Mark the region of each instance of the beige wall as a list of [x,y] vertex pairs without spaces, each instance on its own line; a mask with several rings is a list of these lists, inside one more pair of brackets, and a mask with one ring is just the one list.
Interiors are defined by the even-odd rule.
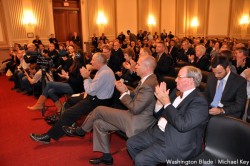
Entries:
[[117,36],[121,31],[126,35],[127,35],[126,32],[128,29],[133,33],[137,33],[138,29],[137,28],[137,1],[135,0],[116,0],[116,26]]
[[[239,20],[244,13],[250,15],[250,0],[163,0],[80,0],[81,6],[81,11],[83,39],[85,41],[89,41],[93,33],[101,34],[103,32],[107,35],[109,39],[114,39],[122,30],[126,35],[126,31],[129,29],[136,34],[140,29],[145,30],[149,30],[161,32],[165,28],[167,32],[171,31],[176,35],[180,37],[192,35],[199,36],[207,36],[212,37],[219,36],[223,37],[225,36],[241,38],[250,38],[250,25],[246,26],[239,25]],[[27,38],[27,33],[34,33],[34,35],[39,35],[44,44],[48,43],[49,34],[54,33],[52,2],[52,0],[0,0],[0,48],[9,46],[16,42],[23,44],[32,41],[34,38]],[[37,21],[36,26],[24,26],[22,22],[23,18],[23,14],[26,9],[31,9]],[[97,13],[100,9],[104,11],[108,20],[108,24],[103,27],[96,26]],[[147,20],[149,13],[155,14],[156,23],[156,27],[148,27]],[[199,25],[195,31],[190,26],[191,17],[198,15]]]
[[164,28],[168,34],[169,30],[170,31],[174,34],[175,34],[175,27],[176,13],[175,15],[176,11],[176,0],[161,0],[161,33]]
[[230,12],[229,14],[230,8],[230,0],[210,0],[209,9],[208,29],[208,36],[221,36],[223,37],[228,35],[229,31],[229,26]]

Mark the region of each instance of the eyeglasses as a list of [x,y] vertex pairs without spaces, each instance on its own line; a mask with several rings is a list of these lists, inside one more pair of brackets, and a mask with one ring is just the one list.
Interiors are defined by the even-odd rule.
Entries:
[[191,78],[193,77],[182,76],[178,75],[177,78]]

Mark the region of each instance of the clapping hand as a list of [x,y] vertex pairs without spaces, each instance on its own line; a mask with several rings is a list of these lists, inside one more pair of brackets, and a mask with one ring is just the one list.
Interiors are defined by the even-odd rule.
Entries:
[[89,78],[90,76],[90,71],[84,67],[83,66],[80,70],[81,76],[85,79]]
[[128,91],[128,89],[126,85],[121,81],[119,80],[120,81],[115,81],[115,84],[116,88],[121,94]]
[[66,72],[66,71],[62,69],[61,71],[61,75],[59,72],[58,74],[60,77],[68,79],[69,77],[68,72]]
[[165,105],[170,103],[169,94],[169,88],[167,91],[166,87],[166,83],[165,82],[161,82],[159,86],[158,84],[155,88],[155,95],[157,98],[161,103],[161,104]]
[[124,68],[129,70],[131,67],[131,65],[127,62],[123,62],[123,66]]

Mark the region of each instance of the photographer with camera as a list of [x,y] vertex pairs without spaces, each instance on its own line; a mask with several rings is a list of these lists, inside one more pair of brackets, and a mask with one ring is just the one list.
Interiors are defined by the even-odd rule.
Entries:
[[[32,95],[33,91],[33,87],[34,89],[34,95],[41,94],[42,88],[42,78],[43,72],[41,68],[35,63],[34,64],[30,64],[29,69],[29,73],[24,70],[24,72],[25,76],[22,78],[22,82],[24,90],[25,90],[27,95]],[[53,81],[53,78],[46,70],[45,77],[46,85],[49,81]]]
[[57,109],[57,112],[60,112],[62,105],[62,104],[59,99],[58,95],[70,94],[79,93],[84,91],[83,84],[83,79],[80,73],[80,67],[85,66],[84,62],[84,58],[81,56],[75,56],[75,58],[73,58],[73,63],[70,67],[68,73],[64,70],[62,70],[61,74],[58,75],[63,78],[64,78],[68,81],[66,82],[49,82],[43,90],[42,94],[39,98],[35,105],[26,107],[31,110],[42,110],[46,101],[48,97],[52,99]]

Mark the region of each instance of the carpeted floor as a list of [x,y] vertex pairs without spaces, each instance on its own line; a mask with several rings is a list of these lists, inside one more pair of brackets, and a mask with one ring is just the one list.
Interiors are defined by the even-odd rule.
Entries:
[[[26,109],[27,106],[35,103],[36,99],[31,96],[26,96],[10,89],[13,87],[13,82],[8,81],[8,78],[4,76],[0,76],[0,165],[3,166],[72,166],[85,166],[89,165],[88,160],[94,157],[99,157],[101,153],[92,151],[92,144],[91,140],[92,134],[87,134],[83,139],[63,136],[58,142],[52,141],[51,144],[47,145],[40,144],[33,141],[29,138],[30,133],[45,133],[50,127],[42,118],[41,112],[37,111],[30,111]],[[133,165],[132,161],[129,156],[126,150],[114,155],[114,165],[121,166],[129,166]],[[126,142],[120,138],[115,134],[111,134],[111,153],[125,146]],[[46,113],[50,113],[56,108],[52,108]]]

